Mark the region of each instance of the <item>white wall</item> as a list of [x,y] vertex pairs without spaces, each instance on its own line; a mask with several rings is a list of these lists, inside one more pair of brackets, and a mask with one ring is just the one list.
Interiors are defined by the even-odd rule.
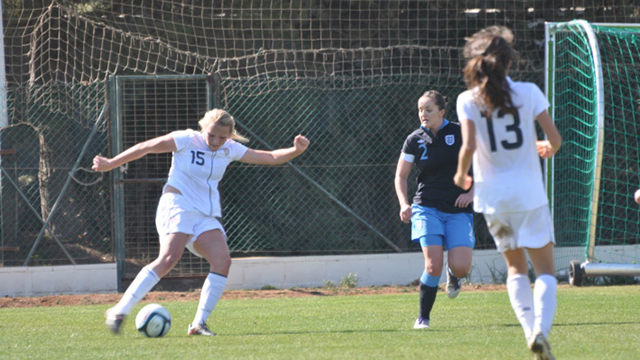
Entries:
[[116,263],[107,264],[56,266],[28,267],[0,267],[0,296],[22,297],[52,295],[57,294],[83,294],[115,292],[117,288]]
[[[234,259],[227,284],[227,289],[259,289],[267,285],[279,288],[306,287],[322,287],[328,281],[338,284],[349,274],[353,274],[357,277],[359,286],[406,285],[419,278],[423,270],[423,256],[421,252],[393,254],[324,256],[276,257]],[[35,267],[0,267],[0,296],[38,296],[60,294],[77,294],[112,293],[117,291],[117,272],[115,263],[108,264]],[[468,281],[472,283],[504,283],[506,276],[506,268],[502,256],[494,250],[475,250],[473,258],[472,268]],[[613,246],[605,248],[612,259],[607,258],[604,247],[599,248],[601,261],[615,262],[614,258],[621,253],[632,254],[640,253],[640,246]],[[556,264],[560,272],[559,277],[565,277],[568,261]],[[577,252],[580,248],[570,249],[561,247],[560,252]],[[441,282],[446,281],[446,276],[442,275]]]
[[[328,281],[338,284],[349,274],[354,274],[358,279],[358,286],[406,285],[419,278],[424,268],[424,258],[421,252],[414,253],[361,255],[323,256],[289,257],[281,258],[256,258],[234,259],[227,283],[227,289],[258,289],[266,285],[278,288],[305,287],[321,287]],[[503,258],[495,251],[475,251],[470,280],[474,283],[492,283],[492,276],[507,273]],[[441,282],[446,281],[446,276],[442,275]]]
[[[327,280],[337,284],[350,273],[358,277],[358,286],[406,285],[419,278],[424,265],[422,252],[415,253],[364,255],[280,257],[250,258],[234,259],[227,284],[227,289],[259,289],[266,285],[282,288],[301,287],[322,287]],[[0,296],[10,296],[15,297],[69,294],[111,293],[117,291],[117,272],[115,263],[110,264],[33,267],[12,267],[0,268]],[[492,283],[492,274],[504,273],[504,260],[494,251],[475,251],[474,262],[470,278],[473,283]],[[441,281],[445,281],[446,276],[442,276]]]

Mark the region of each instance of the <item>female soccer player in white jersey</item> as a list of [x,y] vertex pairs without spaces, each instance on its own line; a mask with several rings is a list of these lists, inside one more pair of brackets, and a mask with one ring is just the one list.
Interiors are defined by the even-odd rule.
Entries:
[[[498,250],[504,256],[508,270],[507,287],[513,309],[524,330],[528,346],[536,359],[554,359],[547,340],[556,310],[556,282],[553,254],[555,241],[553,227],[544,186],[539,155],[545,158],[553,156],[560,147],[562,140],[547,111],[549,104],[545,96],[534,83],[514,82],[507,75],[507,71],[516,59],[516,53],[505,39],[499,36],[489,34],[472,39],[467,45],[476,51],[464,67],[464,77],[468,90],[459,95],[457,102],[457,111],[462,129],[463,143],[454,180],[456,184],[464,189],[470,185],[471,179],[467,174],[473,160],[474,210],[483,213]],[[532,263],[536,277],[533,294],[530,287],[526,251]],[[534,121],[539,123],[548,140],[538,141]]]
[[108,171],[151,153],[173,153],[171,169],[157,209],[156,224],[160,239],[160,248],[158,258],[142,269],[126,291],[118,304],[106,312],[106,324],[114,333],[118,333],[124,319],[138,302],[175,266],[182,256],[185,247],[198,256],[205,258],[210,266],[210,272],[205,280],[195,318],[188,328],[188,335],[216,335],[206,326],[206,321],[221,297],[226,284],[231,262],[224,229],[219,220],[221,213],[218,184],[230,162],[235,161],[252,164],[275,165],[290,161],[305,152],[309,145],[309,140],[301,135],[296,136],[292,147],[270,151],[252,150],[239,142],[248,140],[236,132],[234,119],[227,111],[217,109],[207,112],[199,122],[201,131],[187,130],[173,132],[135,145],[111,159],[97,156],[93,160],[93,169],[97,171]]
[[[444,250],[448,250],[447,285],[447,293],[450,298],[455,298],[460,290],[459,277],[466,276],[472,265],[472,251],[475,244],[472,209],[470,205],[473,197],[472,193],[458,188],[453,182],[452,178],[457,168],[458,153],[462,143],[460,125],[449,121],[444,118],[447,100],[441,93],[432,90],[424,93],[418,100],[418,110],[421,126],[407,137],[398,161],[394,183],[400,207],[400,220],[406,223],[412,222],[411,240],[421,245],[425,261],[425,267],[420,280],[420,312],[413,329],[427,329],[430,324],[430,313],[435,302],[443,265]],[[417,189],[411,204],[407,195],[407,181],[414,163],[419,170],[417,181]]]

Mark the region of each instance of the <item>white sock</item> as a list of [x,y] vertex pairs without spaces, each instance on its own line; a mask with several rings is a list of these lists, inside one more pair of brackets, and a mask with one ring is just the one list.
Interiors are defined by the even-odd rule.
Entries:
[[122,298],[114,308],[115,312],[119,314],[124,314],[128,315],[132,309],[160,280],[157,274],[147,266],[141,270],[125,292]]
[[534,295],[535,321],[533,329],[534,332],[542,332],[545,337],[548,337],[548,335],[551,330],[557,306],[557,281],[555,277],[549,274],[542,274],[536,279],[534,287]]
[[193,323],[195,325],[204,324],[217,304],[221,297],[227,282],[227,277],[212,272],[208,274],[202,289],[197,311]]
[[535,318],[533,295],[532,296],[531,285],[528,276],[523,274],[518,274],[507,277],[507,288],[512,307],[523,329],[526,338],[528,339],[533,331]]

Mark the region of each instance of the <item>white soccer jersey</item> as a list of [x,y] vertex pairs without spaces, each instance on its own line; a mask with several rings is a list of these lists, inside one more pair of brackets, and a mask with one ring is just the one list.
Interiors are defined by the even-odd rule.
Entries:
[[479,106],[473,101],[477,88],[465,91],[457,98],[457,113],[459,119],[468,119],[476,125],[476,151],[473,156],[474,198],[474,211],[488,214],[529,211],[548,203],[543,181],[540,159],[536,149],[537,136],[535,126],[535,118],[549,107],[549,102],[539,88],[534,83],[514,82],[507,78],[511,89],[511,101],[517,109],[517,115],[506,114],[500,109],[495,109],[490,118],[484,116]]
[[169,172],[167,184],[179,190],[195,208],[207,215],[221,217],[220,199],[218,189],[218,183],[222,178],[228,165],[233,161],[239,160],[249,148],[230,139],[215,152],[210,150],[206,143],[202,133],[192,130],[184,130],[171,133],[176,144],[177,149],[173,154],[171,167]]

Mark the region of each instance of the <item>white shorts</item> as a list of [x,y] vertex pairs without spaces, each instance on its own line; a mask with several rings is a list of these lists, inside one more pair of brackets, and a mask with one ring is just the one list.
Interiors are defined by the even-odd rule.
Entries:
[[215,217],[206,215],[193,207],[183,195],[172,193],[164,193],[160,198],[156,215],[156,227],[162,244],[166,240],[168,234],[177,233],[183,233],[192,235],[185,247],[196,256],[203,257],[193,249],[193,244],[200,234],[210,230],[219,229],[226,238],[226,233],[220,221]]
[[489,214],[484,214],[489,230],[494,239],[498,252],[502,253],[507,250],[521,248],[540,248],[551,242],[555,243],[554,229],[549,210],[547,204],[540,207],[526,212],[520,212]]

